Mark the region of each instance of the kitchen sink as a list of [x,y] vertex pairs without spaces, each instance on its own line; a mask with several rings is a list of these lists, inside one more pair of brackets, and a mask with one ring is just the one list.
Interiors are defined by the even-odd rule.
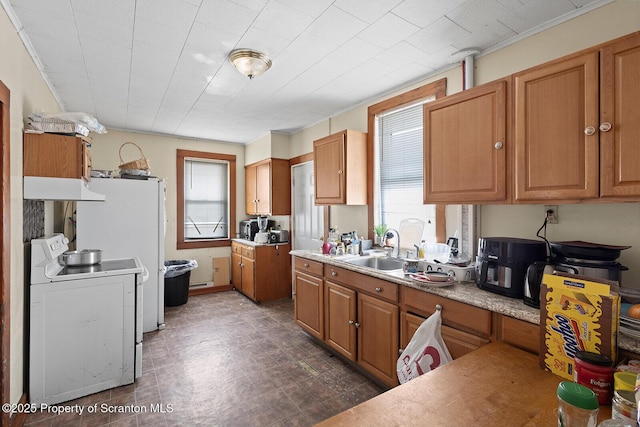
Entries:
[[393,270],[402,269],[403,265],[403,261],[399,259],[395,258],[381,257],[363,257],[359,258],[356,258],[345,260],[345,262],[356,265],[372,268],[379,270]]

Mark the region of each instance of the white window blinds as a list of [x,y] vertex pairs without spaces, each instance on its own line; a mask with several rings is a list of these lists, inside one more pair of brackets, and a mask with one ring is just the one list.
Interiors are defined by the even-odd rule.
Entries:
[[228,226],[229,210],[229,162],[222,161],[185,159],[184,170],[184,235],[186,240],[229,238]]
[[391,228],[398,228],[401,220],[407,218],[419,218],[426,222],[422,239],[428,240],[435,240],[435,206],[423,204],[423,103],[378,116],[377,124],[378,154],[378,217],[375,222],[387,224]]

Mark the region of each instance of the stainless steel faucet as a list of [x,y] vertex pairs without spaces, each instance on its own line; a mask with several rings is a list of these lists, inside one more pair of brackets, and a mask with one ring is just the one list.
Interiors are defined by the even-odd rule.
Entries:
[[386,234],[393,233],[394,233],[397,239],[396,246],[395,245],[396,253],[395,257],[398,258],[400,257],[400,237],[399,232],[395,229],[387,229]]

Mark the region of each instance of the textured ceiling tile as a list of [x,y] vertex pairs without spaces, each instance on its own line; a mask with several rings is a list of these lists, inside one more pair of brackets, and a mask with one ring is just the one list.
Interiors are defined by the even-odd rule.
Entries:
[[277,0],[277,1],[301,12],[313,17],[317,17],[321,14],[334,3],[334,0]]
[[358,34],[358,37],[368,42],[386,49],[396,45],[409,36],[418,32],[420,28],[397,16],[392,14],[386,14],[376,22]]
[[191,27],[198,11],[198,7],[183,1],[167,0],[136,0],[136,19],[142,16],[146,20],[160,24],[164,26],[176,29],[182,31],[188,31]]
[[137,41],[152,46],[179,53],[184,48],[189,32],[169,27],[150,21],[143,19],[137,19],[134,31],[133,38]]
[[426,27],[430,24],[436,21],[449,12],[466,2],[468,0],[405,0],[392,10],[393,13],[414,24],[422,28]]
[[336,44],[341,44],[346,42],[356,35],[366,27],[365,22],[335,7],[330,7],[317,19],[310,25],[306,32],[315,36]]
[[407,38],[407,41],[418,48],[430,54],[434,53],[441,49],[449,46],[453,43],[455,43],[467,36],[470,33],[444,16],[428,26],[419,32]]
[[238,36],[242,36],[255,19],[258,13],[240,5],[231,2],[226,0],[216,0],[214,1],[208,0],[203,2],[195,19],[195,21],[224,32],[230,33]]
[[403,1],[401,0],[337,0],[333,3],[337,7],[354,16],[356,16],[368,23],[373,23],[378,20]]
[[276,1],[270,1],[267,5],[259,14],[253,23],[255,27],[279,37],[286,39],[292,39],[296,37],[311,23],[313,19],[307,15],[297,10]]
[[136,3],[129,0],[90,1],[84,0],[71,0],[74,13],[78,13],[84,16],[88,16],[115,23],[121,26],[132,26],[134,22],[134,15],[136,7]]

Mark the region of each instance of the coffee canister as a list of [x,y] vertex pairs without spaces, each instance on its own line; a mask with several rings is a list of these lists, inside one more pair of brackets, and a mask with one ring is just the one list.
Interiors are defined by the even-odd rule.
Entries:
[[607,356],[592,352],[583,351],[579,351],[575,353],[574,362],[574,382],[581,384],[591,389],[596,395],[600,405],[611,405],[613,393],[613,376],[614,370],[612,360]]

